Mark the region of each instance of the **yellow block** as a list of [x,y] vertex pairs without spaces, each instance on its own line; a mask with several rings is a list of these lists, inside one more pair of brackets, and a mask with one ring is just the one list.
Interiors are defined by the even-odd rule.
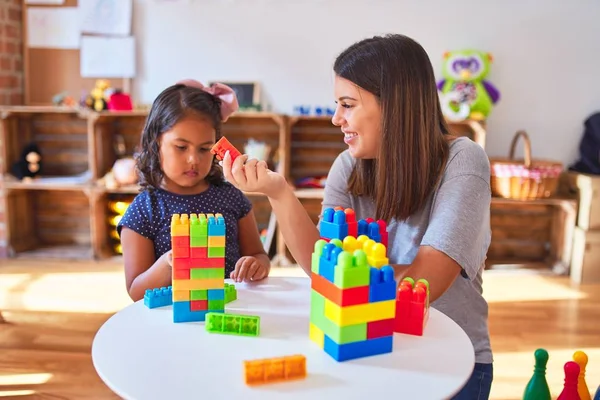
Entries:
[[183,280],[172,280],[172,288],[173,292],[186,290],[187,291],[193,290],[212,289],[224,289],[224,278],[215,278],[211,279],[205,279]]
[[309,328],[309,339],[315,343],[322,349],[324,348],[324,332],[314,325],[314,324],[310,323]]
[[208,247],[225,247],[226,240],[225,236],[208,236]]
[[189,236],[190,233],[189,218],[188,214],[173,214],[171,220],[171,236]]
[[190,291],[188,290],[178,290],[172,292],[173,294],[173,301],[189,301],[190,299]]
[[325,316],[339,326],[345,326],[365,323],[382,320],[395,318],[396,301],[392,300],[341,307],[325,298]]

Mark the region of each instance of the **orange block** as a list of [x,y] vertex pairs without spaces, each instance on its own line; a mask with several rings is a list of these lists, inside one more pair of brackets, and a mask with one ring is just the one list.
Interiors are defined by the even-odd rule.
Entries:
[[363,286],[345,289],[339,288],[322,276],[314,273],[311,273],[311,288],[327,299],[341,307],[362,304],[369,302],[369,286]]
[[290,355],[290,356],[244,361],[245,383],[248,385],[258,385],[306,378],[306,357],[303,355]]

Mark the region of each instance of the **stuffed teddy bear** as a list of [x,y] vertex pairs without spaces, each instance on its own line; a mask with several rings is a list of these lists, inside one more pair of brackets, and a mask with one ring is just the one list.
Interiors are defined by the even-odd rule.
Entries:
[[41,153],[37,145],[32,142],[25,146],[22,152],[20,159],[13,164],[12,169],[12,173],[17,179],[25,181],[30,181],[41,173]]
[[490,70],[490,66],[493,60],[491,54],[476,50],[462,50],[445,53],[442,74],[444,79],[439,81],[437,87],[440,92],[445,116],[456,119],[457,115],[463,119],[468,118],[476,120],[485,120],[490,113],[493,105],[499,101],[500,93],[492,84],[485,80]]

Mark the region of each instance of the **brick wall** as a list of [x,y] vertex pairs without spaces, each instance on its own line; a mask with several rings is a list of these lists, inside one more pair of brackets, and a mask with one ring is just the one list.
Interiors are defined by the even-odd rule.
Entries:
[[22,0],[0,0],[0,105],[18,105],[23,104],[23,78],[22,29]]

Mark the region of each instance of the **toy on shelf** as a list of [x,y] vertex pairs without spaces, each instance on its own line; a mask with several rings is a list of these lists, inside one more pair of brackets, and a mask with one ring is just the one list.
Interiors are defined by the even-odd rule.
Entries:
[[320,226],[321,239],[316,242],[312,256],[311,275],[311,304],[309,337],[330,356],[338,362],[392,352],[393,345],[394,323],[396,313],[396,284],[393,267],[387,265],[386,248],[380,241],[382,237],[376,222],[377,230],[367,231],[373,236],[359,235],[361,226],[368,227],[368,221],[356,221],[354,210],[337,208],[325,210]]
[[95,83],[95,87],[90,92],[90,93],[84,96],[81,102],[81,106],[91,109],[97,112],[109,110],[112,111],[129,111],[133,110],[133,104],[130,95],[124,92],[120,89],[111,88],[109,80],[103,79],[98,79]]
[[490,67],[493,59],[491,54],[476,50],[462,50],[462,51],[445,52],[442,71],[443,79],[438,82],[438,88],[445,117],[453,121],[458,121],[466,119],[483,120],[487,118],[493,107],[500,99],[500,94],[493,84],[485,80],[490,71]]
[[235,314],[229,314],[208,312],[206,315],[206,321],[205,328],[207,332],[212,333],[229,334],[233,335],[254,337],[259,336],[260,330],[260,317],[256,316]]
[[251,386],[306,378],[306,357],[303,355],[292,355],[288,356],[244,361],[244,367],[245,383]]
[[218,160],[222,160],[225,156],[226,151],[229,150],[232,162],[239,156],[242,154],[229,142],[227,138],[223,136],[219,139],[211,149],[211,153],[212,153],[216,156]]
[[429,283],[424,279],[420,279],[415,283],[413,279],[409,277],[405,277],[401,282],[398,289],[396,300],[396,312],[394,330],[395,332],[418,336],[422,336],[429,317]]
[[224,276],[225,260],[226,228],[223,216],[218,214],[176,214],[172,216],[171,228],[173,265],[172,270],[173,310],[173,322],[179,322],[204,321],[208,312],[224,312],[225,300],[225,287]]
[[19,180],[30,181],[38,176],[42,173],[42,155],[36,143],[32,142],[25,146],[22,151],[20,159],[12,165],[12,174]]

